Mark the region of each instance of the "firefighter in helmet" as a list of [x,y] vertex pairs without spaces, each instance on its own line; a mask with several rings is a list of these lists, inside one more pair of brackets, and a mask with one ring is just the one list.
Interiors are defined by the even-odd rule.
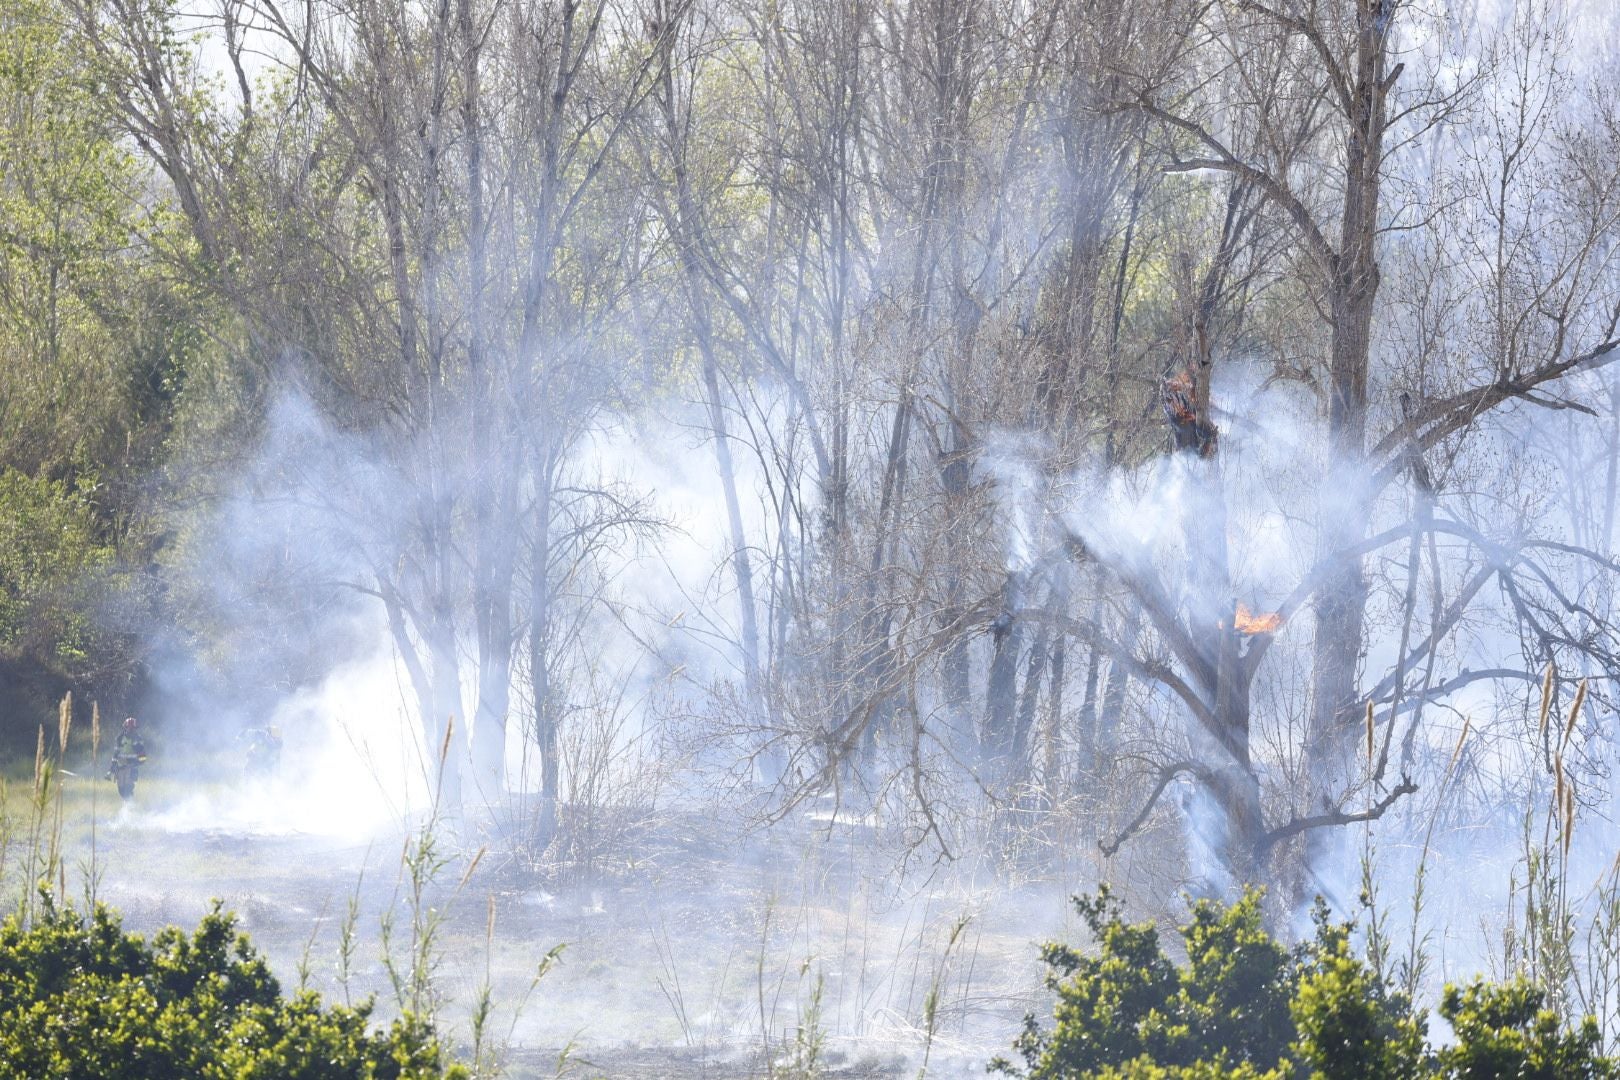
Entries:
[[116,783],[120,796],[126,800],[132,797],[139,766],[145,762],[147,757],[146,746],[139,733],[138,722],[134,716],[126,717],[114,742],[107,777]]
[[278,769],[283,740],[277,727],[272,724],[248,729],[241,735],[246,741],[246,773],[250,776],[273,776]]

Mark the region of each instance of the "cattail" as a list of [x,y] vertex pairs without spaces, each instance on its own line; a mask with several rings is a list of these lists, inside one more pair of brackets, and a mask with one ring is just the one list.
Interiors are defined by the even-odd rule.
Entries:
[[60,703],[59,712],[59,752],[65,756],[72,722],[72,692],[68,691]]
[[441,774],[448,759],[455,722],[454,716],[447,716],[447,722],[439,757],[439,763]]
[[477,867],[488,850],[487,845],[480,847],[466,869],[457,887],[458,890],[464,887],[475,872]]
[[1562,844],[1563,854],[1567,858],[1572,838],[1575,808],[1575,793],[1572,780],[1564,785],[1564,803],[1562,808],[1563,820]]
[[1369,769],[1373,764],[1375,732],[1374,719],[1374,705],[1370,698],[1366,703],[1365,720],[1366,744]]
[[1555,673],[1555,667],[1553,662],[1549,661],[1545,673],[1543,683],[1539,727],[1541,737],[1545,739],[1548,723]]
[[1471,725],[1471,717],[1465,714],[1463,725],[1446,771],[1448,777],[1458,761]]
[[1583,679],[1578,686],[1563,736],[1563,744],[1567,745],[1576,723],[1587,693],[1587,680]]
[[100,725],[99,702],[93,700],[91,720],[92,724],[92,759],[99,754],[100,732]]

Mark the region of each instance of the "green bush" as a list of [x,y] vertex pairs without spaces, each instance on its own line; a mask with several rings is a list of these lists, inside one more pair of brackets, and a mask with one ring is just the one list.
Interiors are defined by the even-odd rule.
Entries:
[[1499,986],[1482,981],[1445,989],[1439,1011],[1456,1038],[1437,1048],[1425,1040],[1426,1018],[1350,950],[1351,926],[1333,923],[1319,906],[1314,939],[1290,949],[1279,944],[1263,927],[1259,892],[1251,891],[1230,907],[1203,900],[1193,905],[1191,921],[1180,929],[1187,960],[1179,965],[1166,955],[1152,923],[1127,923],[1105,889],[1096,898],[1076,897],[1076,904],[1096,943],[1090,954],[1057,943],[1043,946],[1048,985],[1056,994],[1052,1028],[1044,1031],[1030,1015],[1014,1046],[1023,1064],[997,1058],[991,1069],[1031,1080],[1296,1080],[1398,1080],[1434,1077],[1449,1080],[1577,1080],[1620,1076],[1620,1065],[1602,1054],[1598,1025],[1589,1017],[1572,1026],[1544,1007],[1543,992],[1522,979]]
[[465,1078],[466,1070],[448,1064],[429,1024],[408,1016],[375,1033],[369,1029],[370,1007],[327,1006],[311,991],[284,998],[276,980],[229,915],[214,909],[191,936],[174,927],[159,932],[150,943],[123,930],[116,914],[101,905],[89,916],[47,904],[42,916],[27,926],[14,916],[0,926],[0,1078],[99,1080],[416,1080]]

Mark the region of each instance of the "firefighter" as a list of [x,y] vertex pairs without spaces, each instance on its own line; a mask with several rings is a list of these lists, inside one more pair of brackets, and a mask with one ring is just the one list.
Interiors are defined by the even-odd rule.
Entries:
[[279,731],[273,724],[249,729],[242,734],[247,741],[246,760],[246,773],[250,776],[272,776],[277,771],[283,742]]
[[112,755],[106,777],[114,781],[122,799],[129,800],[132,796],[140,765],[144,763],[147,757],[146,746],[138,731],[138,721],[133,716],[126,717],[113,745]]

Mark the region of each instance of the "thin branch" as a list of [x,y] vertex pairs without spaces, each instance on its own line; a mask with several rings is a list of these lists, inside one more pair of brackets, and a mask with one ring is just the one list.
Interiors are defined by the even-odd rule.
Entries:
[[1300,18],[1272,8],[1255,0],[1240,0],[1240,6],[1272,20],[1289,30],[1304,37],[1317,52],[1330,79],[1337,99],[1346,116],[1353,116],[1356,111],[1344,69],[1327,44],[1318,27],[1310,25]]
[[1165,665],[1138,657],[1131,651],[1105,634],[1092,619],[1062,614],[1039,608],[1028,608],[1013,612],[1014,618],[1034,623],[1046,623],[1091,645],[1124,666],[1132,674],[1144,680],[1160,683],[1180,697],[1203,726],[1219,738],[1219,731],[1208,705],[1194,689]]
[[[1408,449],[1427,450],[1504,402],[1516,398],[1533,398],[1532,391],[1538,386],[1574,372],[1599,368],[1620,359],[1620,337],[1612,337],[1597,346],[1570,358],[1545,364],[1528,374],[1514,378],[1502,375],[1492,382],[1428,403],[1384,436],[1373,448],[1372,457],[1390,456],[1388,461],[1374,473],[1371,492],[1379,491],[1397,475],[1408,459]],[[1545,407],[1547,401],[1536,401]]]
[[1193,762],[1182,760],[1162,768],[1153,790],[1137,815],[1112,841],[1099,840],[1098,845],[1103,854],[1108,857],[1113,856],[1121,846],[1141,829],[1170,783],[1179,775],[1186,773],[1207,781],[1208,772]]
[[1186,160],[1177,158],[1167,167],[1169,171],[1191,171],[1199,169],[1211,169],[1235,173],[1248,179],[1259,187],[1290,216],[1303,233],[1313,253],[1329,273],[1333,272],[1338,262],[1338,256],[1310,211],[1286,184],[1266,170],[1243,161],[1199,123],[1173,114],[1154,104],[1145,95],[1138,100],[1138,107],[1154,118],[1190,134],[1217,156]]
[[1257,844],[1257,853],[1263,854],[1276,844],[1292,836],[1314,829],[1377,820],[1402,796],[1417,793],[1417,785],[1409,778],[1403,777],[1400,783],[1376,804],[1363,811],[1348,813],[1336,810],[1303,818],[1295,818],[1266,834]]

